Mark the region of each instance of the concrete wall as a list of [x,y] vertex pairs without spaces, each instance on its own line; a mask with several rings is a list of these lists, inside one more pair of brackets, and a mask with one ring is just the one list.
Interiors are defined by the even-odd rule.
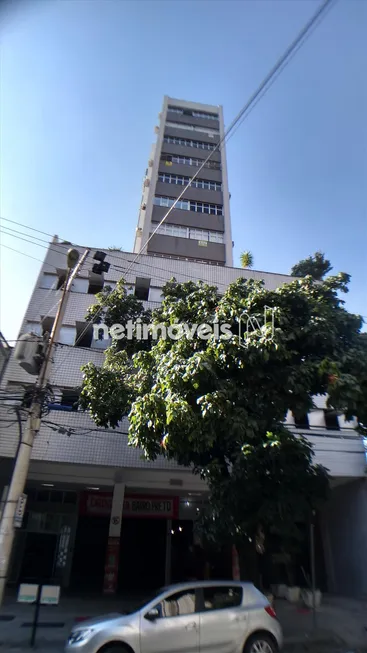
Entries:
[[325,561],[329,592],[358,597],[367,594],[367,566],[366,562],[367,542],[367,480],[363,479],[345,485],[341,485],[333,489],[330,499],[321,512],[321,526]]

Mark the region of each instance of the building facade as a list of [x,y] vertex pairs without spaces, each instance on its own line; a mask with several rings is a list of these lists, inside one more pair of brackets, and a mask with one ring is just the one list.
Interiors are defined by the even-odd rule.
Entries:
[[[233,266],[229,197],[225,144],[221,144],[225,133],[222,107],[178,100],[166,96],[156,129],[157,140],[152,149],[143,184],[143,190],[134,246],[134,252],[142,252],[148,255],[201,262],[222,266]],[[164,224],[160,226],[145,248],[146,243],[176,199],[181,195],[183,189],[204,163],[203,168],[171,212]]]
[[[45,577],[77,591],[115,592],[150,584],[157,586],[183,578],[185,555],[193,537],[193,524],[207,495],[205,483],[190,471],[162,458],[150,463],[143,459],[140,451],[128,446],[126,420],[115,430],[97,429],[89,415],[74,409],[82,379],[81,366],[90,361],[101,366],[108,341],[93,340],[92,329],[85,330],[87,309],[95,301],[95,293],[105,286],[113,287],[120,278],[122,269],[130,267],[136,257],[134,253],[106,250],[106,259],[112,266],[97,282],[92,272],[93,249],[73,283],[52,365],[51,382],[54,393],[34,444],[26,492],[28,499],[26,518],[17,533],[9,581],[13,584]],[[366,518],[365,454],[363,443],[354,430],[355,424],[338,417],[330,420],[323,397],[316,397],[314,410],[299,423],[288,413],[287,424],[292,431],[307,436],[315,447],[316,459],[330,470],[333,489],[330,501],[323,511],[321,526],[324,558],[327,574],[326,587],[335,592],[361,593],[367,590],[367,575],[363,561],[363,543],[367,543]],[[208,282],[223,290],[238,277],[262,279],[267,288],[273,289],[290,280],[288,276],[193,262],[143,254],[132,266],[125,280],[127,292],[137,294],[150,309],[159,306],[163,285],[174,276],[180,283],[189,279]],[[49,247],[19,333],[33,332],[41,334],[52,327],[65,273],[66,253],[70,245],[56,240]],[[2,396],[0,422],[0,489],[8,484],[21,431],[14,410],[24,392],[33,385],[35,378],[27,374],[11,356],[1,384]],[[216,575],[228,575],[228,570],[217,571]],[[346,537],[340,538],[340,531],[347,532]]]

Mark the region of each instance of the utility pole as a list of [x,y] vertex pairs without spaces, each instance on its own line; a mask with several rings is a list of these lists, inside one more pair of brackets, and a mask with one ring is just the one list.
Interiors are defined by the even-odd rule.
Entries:
[[86,250],[79,261],[79,252],[75,249],[70,249],[67,254],[67,272],[63,290],[50,336],[45,348],[44,357],[36,383],[24,433],[21,440],[1,519],[0,530],[0,607],[3,600],[14,538],[14,519],[19,497],[23,493],[27,478],[34,439],[40,429],[45,388],[47,387],[51,371],[53,347],[58,340],[73,280],[83,264],[88,255],[90,250]]

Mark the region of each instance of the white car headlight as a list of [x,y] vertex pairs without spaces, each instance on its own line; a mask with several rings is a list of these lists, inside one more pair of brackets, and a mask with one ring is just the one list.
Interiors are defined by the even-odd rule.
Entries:
[[84,628],[86,629],[82,629],[72,632],[68,639],[68,644],[75,644],[84,641],[89,638],[94,631],[90,628]]

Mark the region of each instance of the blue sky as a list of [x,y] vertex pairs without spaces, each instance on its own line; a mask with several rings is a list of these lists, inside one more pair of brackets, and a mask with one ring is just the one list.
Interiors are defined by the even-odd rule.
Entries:
[[[225,120],[228,125],[293,38],[320,3],[312,0],[147,0],[30,0],[3,6],[1,71],[1,216],[83,244],[102,247],[118,246],[131,251],[141,195],[142,181],[164,94],[224,106]],[[353,275],[347,309],[366,315],[367,241],[367,90],[365,73],[367,60],[367,3],[362,0],[339,0],[230,141],[227,149],[235,264],[242,250],[251,249],[255,260],[254,269],[288,273],[294,263],[321,248],[332,261],[335,271],[346,271]],[[15,338],[40,267],[38,262],[1,247],[1,329],[6,338]],[[46,250],[1,233],[1,243],[42,259]]]

